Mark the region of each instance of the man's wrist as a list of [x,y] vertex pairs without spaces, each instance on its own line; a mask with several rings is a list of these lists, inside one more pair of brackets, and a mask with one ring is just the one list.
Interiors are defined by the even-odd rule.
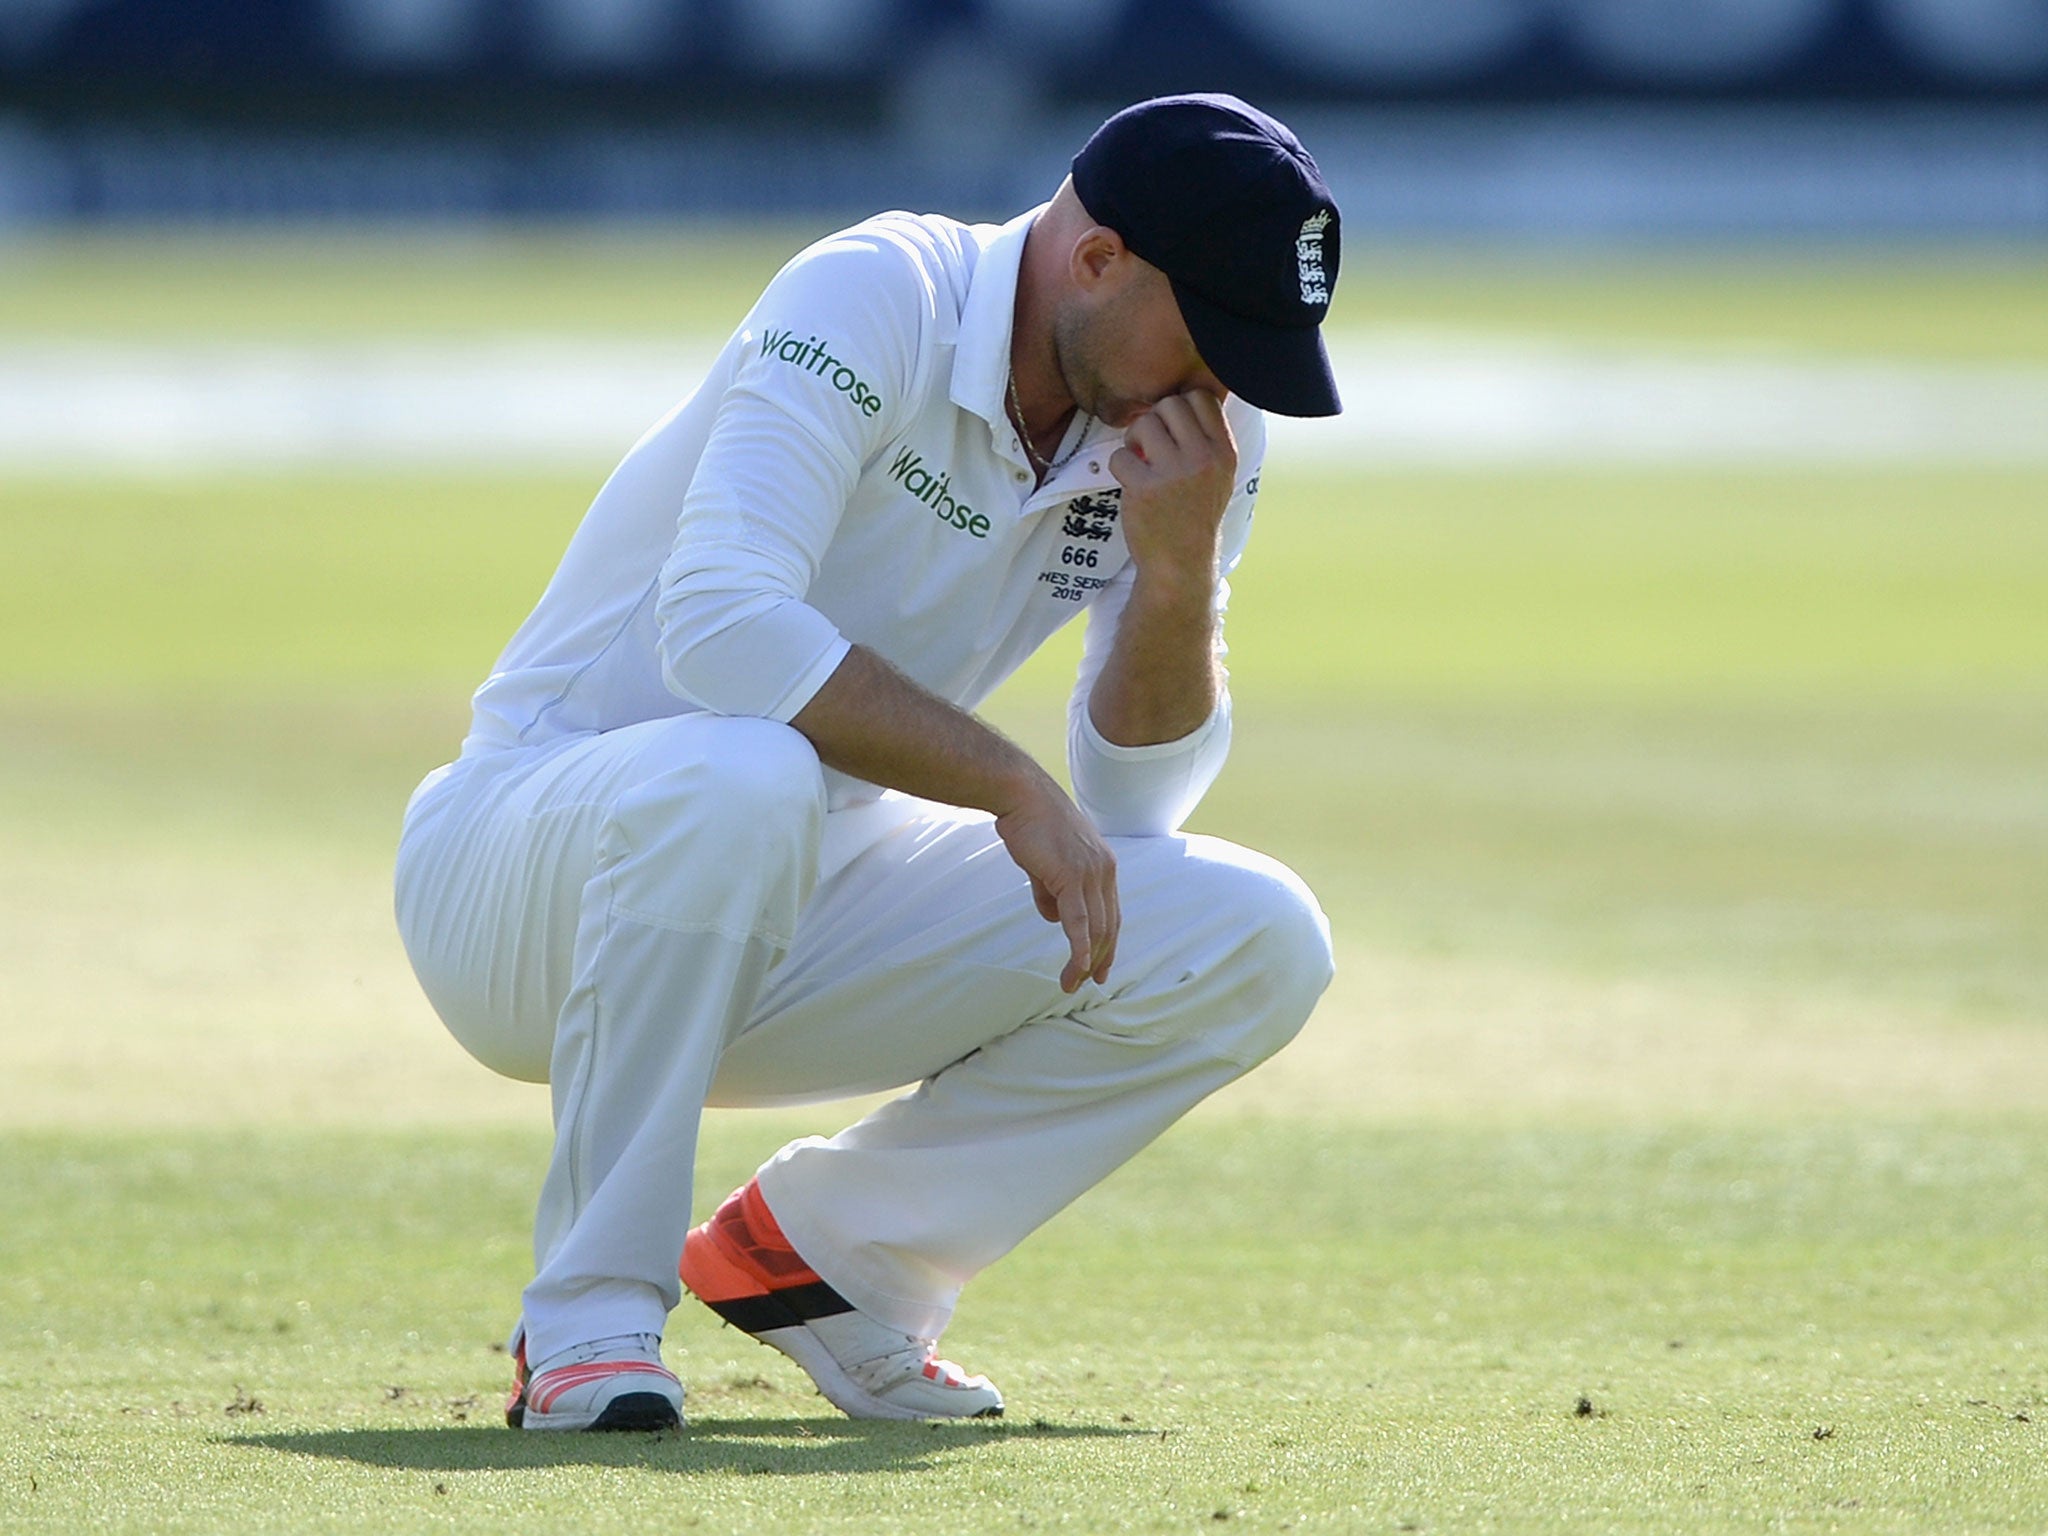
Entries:
[[1057,782],[1031,755],[1016,748],[1014,762],[998,776],[989,803],[981,807],[1000,819],[1040,802],[1049,795],[1065,797]]
[[1213,621],[1214,594],[1217,582],[1217,565],[1212,561],[1200,568],[1180,568],[1158,562],[1134,567],[1132,594],[1126,606],[1127,617],[1135,610],[1140,615],[1198,617],[1205,624]]

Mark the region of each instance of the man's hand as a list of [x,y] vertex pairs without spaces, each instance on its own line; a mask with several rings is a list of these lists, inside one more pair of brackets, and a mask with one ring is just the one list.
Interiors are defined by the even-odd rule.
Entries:
[[1121,923],[1114,855],[1088,820],[1058,786],[1048,779],[1041,790],[996,818],[995,827],[1011,857],[1027,875],[1038,911],[1046,920],[1061,924],[1072,950],[1059,982],[1064,993],[1074,993],[1085,979],[1106,982],[1114,957]]
[[1110,457],[1109,468],[1123,489],[1121,517],[1125,539],[1140,583],[1159,584],[1178,594],[1199,590],[1205,603],[1215,584],[1221,523],[1235,482],[1237,448],[1219,399],[1204,389],[1163,398],[1125,432],[1125,444]]
[[826,765],[918,797],[990,811],[1009,855],[1027,875],[1038,912],[1064,929],[1072,954],[1060,977],[1063,990],[1072,994],[1086,978],[1106,981],[1117,945],[1120,922],[1113,853],[1065,792],[1029,755],[971,714],[932,694],[864,647],[855,644],[836,672],[790,722],[811,741]]

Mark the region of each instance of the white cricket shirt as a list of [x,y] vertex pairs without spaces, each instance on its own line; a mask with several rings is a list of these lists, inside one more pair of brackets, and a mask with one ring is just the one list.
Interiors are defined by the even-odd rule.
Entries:
[[[972,710],[1058,628],[1085,610],[1091,615],[1069,726],[1069,766],[1078,801],[1106,833],[1163,833],[1178,825],[1219,771],[1229,738],[1228,701],[1181,741],[1128,749],[1104,742],[1087,718],[1086,695],[1106,659],[1133,575],[1119,522],[1120,490],[1107,468],[1122,433],[1078,419],[1060,453],[1073,456],[1040,488],[1006,412],[1010,332],[1020,256],[1035,209],[1003,225],[968,225],[938,216],[884,213],[803,250],[770,283],[697,391],[641,438],[596,497],[545,592],[476,695],[465,758],[700,710],[789,721],[829,678],[853,642],[868,646],[934,693]],[[1248,533],[1265,442],[1262,414],[1234,398],[1224,407],[1239,448],[1238,481],[1223,524],[1222,570],[1234,568]],[[875,787],[829,774],[833,809],[874,797]]]

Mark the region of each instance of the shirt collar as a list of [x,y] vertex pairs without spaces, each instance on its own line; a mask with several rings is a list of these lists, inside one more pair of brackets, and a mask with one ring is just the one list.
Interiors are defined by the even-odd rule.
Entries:
[[961,316],[950,388],[951,402],[986,419],[1000,448],[1013,438],[1007,415],[1010,346],[1017,286],[1025,241],[1031,227],[1046,205],[1042,204],[1000,226],[978,256]]

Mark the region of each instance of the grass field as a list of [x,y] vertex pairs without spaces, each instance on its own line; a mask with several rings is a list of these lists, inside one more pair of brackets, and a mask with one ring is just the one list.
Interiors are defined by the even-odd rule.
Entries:
[[[1339,940],[1340,981],[1301,1040],[1041,1233],[971,1290],[947,1350],[1005,1386],[1012,1416],[998,1426],[849,1425],[780,1360],[685,1306],[667,1346],[690,1387],[692,1428],[677,1438],[531,1443],[494,1426],[545,1139],[545,1094],[492,1079],[448,1042],[413,989],[388,918],[388,859],[405,793],[460,737],[466,695],[542,583],[604,464],[552,472],[336,470],[0,480],[0,1050],[0,1530],[777,1530],[1926,1531],[2048,1531],[2048,472],[1971,466],[1306,472],[1274,464],[1230,623],[1240,745],[1196,823],[1286,857],[1323,895]],[[0,341],[161,340],[700,331],[742,304],[779,246],[738,235],[705,242],[79,244],[0,251]],[[1567,264],[1405,257],[1347,270],[1346,319],[1691,350],[1732,344],[1863,357],[2048,363],[2048,285],[2036,261],[1723,255]],[[698,1172],[706,1202],[825,1112],[714,1117]],[[1070,644],[1020,676],[994,713],[1051,752]]]

